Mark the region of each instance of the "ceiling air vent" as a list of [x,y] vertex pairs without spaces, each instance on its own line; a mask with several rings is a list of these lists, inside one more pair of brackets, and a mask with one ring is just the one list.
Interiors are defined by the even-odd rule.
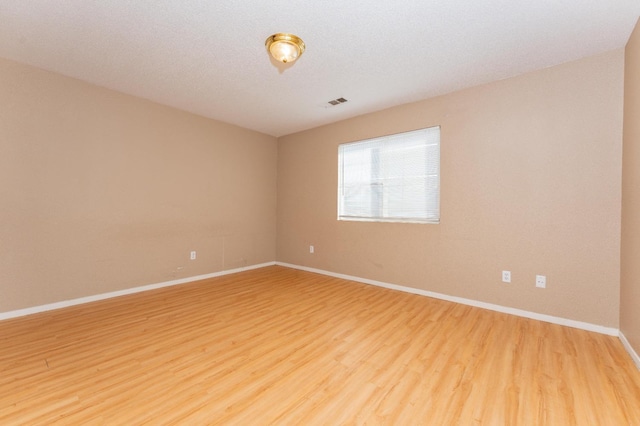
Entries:
[[342,98],[335,99],[327,102],[331,105],[334,106],[347,102],[347,99],[340,97]]

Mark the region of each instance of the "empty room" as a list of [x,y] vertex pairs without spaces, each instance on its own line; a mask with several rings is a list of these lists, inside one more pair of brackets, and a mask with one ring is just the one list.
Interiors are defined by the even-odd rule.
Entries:
[[0,425],[101,424],[362,425],[640,425],[640,4],[637,0],[529,2],[482,1],[362,2],[166,1],[0,0]]

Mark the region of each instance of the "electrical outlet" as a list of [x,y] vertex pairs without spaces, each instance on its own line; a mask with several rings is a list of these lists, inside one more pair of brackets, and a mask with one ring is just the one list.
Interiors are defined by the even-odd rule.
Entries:
[[190,260],[196,260],[196,251],[191,251],[190,254]]
[[536,275],[536,287],[541,288],[546,288],[546,276],[540,275]]
[[509,271],[502,271],[502,281],[506,283],[510,283],[511,281],[511,272]]
[[309,247],[309,253],[312,254],[314,253],[314,247],[315,246],[311,245]]

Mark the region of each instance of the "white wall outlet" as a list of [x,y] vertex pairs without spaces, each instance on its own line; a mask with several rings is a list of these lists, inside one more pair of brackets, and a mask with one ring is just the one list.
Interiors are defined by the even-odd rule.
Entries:
[[196,260],[196,251],[191,251],[190,254],[190,260]]
[[510,283],[511,281],[511,272],[509,271],[502,271],[502,281],[506,283]]
[[313,254],[314,252],[314,247],[315,246],[311,245],[309,247],[309,253]]
[[541,288],[546,288],[546,276],[542,275],[536,275],[536,287]]

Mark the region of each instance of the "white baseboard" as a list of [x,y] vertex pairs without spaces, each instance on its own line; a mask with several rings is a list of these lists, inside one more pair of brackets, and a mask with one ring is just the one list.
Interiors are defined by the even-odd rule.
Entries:
[[631,355],[635,363],[640,367],[640,358],[623,335],[617,329],[574,320],[567,319],[483,302],[389,283],[307,267],[281,262],[268,262],[260,264],[175,280],[142,286],[106,293],[22,309],[0,313],[0,320],[9,319],[96,301],[171,286],[212,278],[273,265],[278,265],[334,277],[401,291],[495,311],[547,322],[600,333],[613,336],[619,336],[626,349]]
[[640,370],[640,356],[633,348],[622,332],[623,331],[620,331],[619,336],[620,339],[627,352],[628,352],[638,369]]
[[548,315],[523,310],[454,296],[393,284],[328,271],[296,265],[280,262],[276,262],[277,265],[306,271],[334,277],[406,292],[462,304],[513,315],[570,327],[599,333],[612,336],[619,336],[619,330],[614,328]]
[[0,320],[4,320],[67,307],[92,302],[111,298],[136,293],[202,280],[264,267],[275,265],[275,261],[233,269],[221,271],[208,274],[195,276],[164,282],[136,287],[122,290],[85,297],[64,301],[33,307],[6,312],[0,312]]

